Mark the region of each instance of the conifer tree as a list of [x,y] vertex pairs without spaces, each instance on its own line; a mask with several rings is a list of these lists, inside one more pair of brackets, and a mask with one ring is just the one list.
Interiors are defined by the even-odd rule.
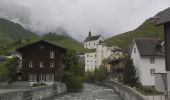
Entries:
[[132,87],[134,87],[136,85],[137,81],[138,77],[137,79],[136,73],[136,70],[134,65],[132,59],[129,58],[131,57],[128,57],[126,65],[124,69],[123,76],[123,80],[124,84],[128,85]]

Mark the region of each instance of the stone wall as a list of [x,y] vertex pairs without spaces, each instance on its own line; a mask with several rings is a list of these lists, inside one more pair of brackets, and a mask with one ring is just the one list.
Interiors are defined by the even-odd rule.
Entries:
[[20,89],[18,88],[24,89],[22,88],[26,89],[24,88],[30,88],[30,83],[28,82],[21,81],[18,81],[10,83],[6,82],[0,82],[0,89],[11,89],[9,88],[14,89]]
[[113,88],[117,94],[118,93],[124,100],[166,100],[165,97],[165,95],[157,95],[147,96],[143,95],[134,89],[130,87],[119,83],[115,81],[106,81],[102,82],[99,83],[98,81],[97,84],[109,87],[109,88]]
[[[0,93],[0,100],[42,100],[54,97],[54,96],[67,92],[67,89],[65,84],[63,83],[56,83],[53,85],[49,86],[33,87],[29,89],[18,89],[14,91],[11,90],[10,92]],[[7,88],[6,90],[8,90]]]

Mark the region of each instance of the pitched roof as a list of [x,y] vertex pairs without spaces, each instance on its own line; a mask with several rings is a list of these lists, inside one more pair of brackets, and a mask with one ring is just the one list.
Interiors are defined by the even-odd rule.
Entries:
[[162,40],[158,39],[144,38],[137,38],[134,40],[136,44],[138,49],[141,56],[164,56],[164,53],[161,52],[159,48],[159,47],[162,42]]
[[160,25],[170,22],[170,7],[161,12],[156,16],[158,19],[157,23],[156,24],[156,25]]
[[40,43],[44,43],[54,46],[58,48],[64,52],[68,51],[64,48],[57,45],[44,40],[40,40],[38,41],[37,41],[33,43],[31,43],[27,45],[17,48],[16,51],[22,52],[22,50],[33,45]]
[[85,40],[84,42],[90,41],[97,40],[100,38],[100,35],[95,35],[97,36],[88,36]]

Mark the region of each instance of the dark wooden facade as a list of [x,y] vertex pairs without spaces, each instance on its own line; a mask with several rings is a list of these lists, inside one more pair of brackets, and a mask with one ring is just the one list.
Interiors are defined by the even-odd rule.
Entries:
[[[21,75],[21,80],[24,81],[29,81],[29,74],[33,74],[32,73],[36,74],[36,81],[39,82],[40,76],[40,74],[43,74],[44,80],[47,80],[45,79],[45,75],[46,73],[50,73],[54,74],[54,81],[58,80],[58,76],[56,75],[60,75],[64,66],[63,61],[64,55],[66,51],[66,49],[60,47],[42,40],[37,42],[36,42],[23,47],[17,49],[18,52],[20,52],[22,60]],[[52,52],[54,53],[54,57],[50,57],[50,52]],[[40,62],[44,62],[43,67],[40,66]],[[29,62],[32,62],[32,67],[29,66]],[[53,62],[53,67],[50,66],[50,62]]]
[[166,56],[166,70],[169,71],[170,71],[170,21],[168,24],[167,22],[164,26],[165,36],[165,52],[166,50],[165,54],[166,52],[165,58]]

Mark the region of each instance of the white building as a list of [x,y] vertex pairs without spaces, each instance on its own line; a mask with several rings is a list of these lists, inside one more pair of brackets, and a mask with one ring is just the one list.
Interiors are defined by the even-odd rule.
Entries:
[[162,43],[162,41],[158,39],[154,39],[138,38],[139,39],[134,39],[131,50],[131,57],[136,68],[138,77],[139,77],[139,81],[142,85],[143,86],[155,86],[156,89],[160,91],[165,92],[166,84],[165,79],[166,75],[165,65],[164,48],[164,43]]
[[100,35],[94,36],[91,35],[91,32],[89,32],[89,34],[87,38],[85,39],[84,44],[84,48],[87,49],[88,52],[85,53],[85,71],[93,71],[97,68],[100,68],[98,67],[102,64],[102,60],[108,58],[112,53],[112,49],[113,51],[114,47],[107,47],[105,44],[103,39]]

